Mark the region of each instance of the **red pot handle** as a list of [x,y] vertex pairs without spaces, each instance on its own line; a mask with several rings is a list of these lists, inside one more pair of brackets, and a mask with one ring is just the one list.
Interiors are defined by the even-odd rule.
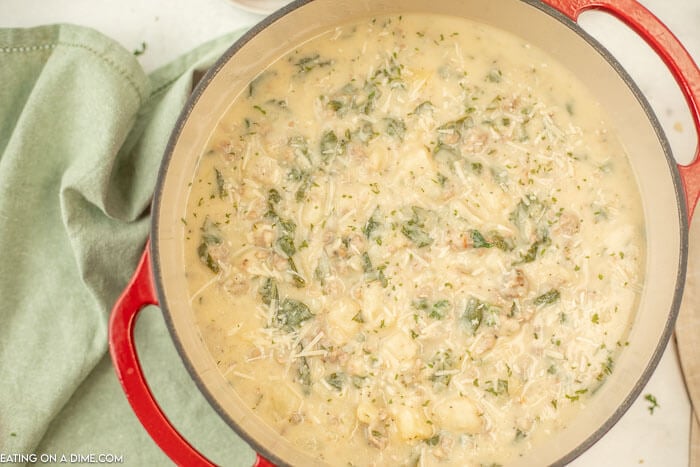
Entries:
[[[147,305],[158,305],[152,278],[149,244],[147,245],[132,280],[113,308],[109,325],[109,345],[118,378],[134,411],[148,433],[167,455],[178,465],[197,466],[210,466],[215,465],[201,454],[180,435],[159,407],[145,380],[137,355],[133,333],[137,314]],[[699,140],[700,136],[700,71],[688,52],[664,24],[649,11],[634,0],[541,0],[575,21],[582,12],[591,9],[601,9],[612,14],[632,28],[653,48],[666,64],[679,85],[689,106]],[[700,195],[700,143],[693,160],[689,165],[677,165],[683,183],[689,217],[691,218]],[[258,454],[254,467],[275,467],[272,463]]]
[[[146,382],[137,354],[134,337],[134,330],[138,313],[147,305],[159,305],[153,282],[150,255],[150,241],[146,247],[131,281],[116,303],[112,311],[109,324],[109,345],[111,355],[119,381],[133,410],[145,429],[160,448],[178,465],[198,467],[215,465],[205,457],[180,435],[160,408]],[[275,467],[270,461],[257,454],[254,467]]]
[[591,9],[598,9],[606,11],[621,20],[638,34],[649,44],[665,63],[680,87],[690,109],[699,142],[693,160],[687,165],[677,164],[684,188],[689,219],[691,218],[700,196],[700,70],[688,52],[670,30],[653,14],[635,0],[541,0],[575,21],[582,12]]

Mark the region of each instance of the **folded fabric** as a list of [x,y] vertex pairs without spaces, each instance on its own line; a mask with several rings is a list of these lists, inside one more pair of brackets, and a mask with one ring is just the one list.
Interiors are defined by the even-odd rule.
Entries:
[[[194,76],[203,72],[239,35],[235,32],[205,45],[147,76],[133,55],[110,39],[93,30],[70,25],[55,25],[36,28],[0,30],[0,298],[0,452],[6,456],[110,454],[127,465],[167,465],[170,461],[151,440],[133,414],[118,383],[107,352],[107,322],[112,305],[128,281],[146,241],[149,228],[149,207],[158,169],[171,129],[194,84]],[[188,439],[215,462],[224,465],[251,465],[255,454],[213,411],[185,371],[157,308],[143,311],[135,333],[146,376],[166,413]]]

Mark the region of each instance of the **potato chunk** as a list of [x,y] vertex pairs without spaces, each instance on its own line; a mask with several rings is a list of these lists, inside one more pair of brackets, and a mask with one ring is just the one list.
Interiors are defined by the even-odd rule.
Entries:
[[285,385],[280,385],[271,395],[271,399],[272,407],[276,416],[281,420],[284,419],[288,419],[293,412],[298,409],[300,402],[301,402],[296,394],[289,388]]
[[397,411],[395,417],[398,430],[401,437],[406,440],[421,439],[426,439],[431,437],[433,433],[433,429],[423,414],[419,410],[412,408],[402,408]]
[[384,360],[395,360],[403,364],[408,363],[415,357],[417,351],[416,344],[407,335],[402,332],[398,331],[388,337],[382,341],[382,348],[380,352]]
[[480,412],[475,404],[468,397],[454,397],[438,402],[433,408],[433,414],[440,424],[445,428],[452,431],[462,431],[471,434],[479,433],[483,427],[483,421]]
[[361,423],[369,424],[377,418],[379,412],[377,408],[372,404],[368,402],[363,401],[358,404],[356,412],[357,418]]
[[281,170],[276,160],[272,158],[262,155],[256,154],[251,156],[245,171],[246,175],[261,183],[276,186],[281,180]]
[[326,332],[329,338],[337,345],[342,345],[349,341],[359,329],[360,323],[352,319],[361,311],[358,303],[349,298],[341,298],[335,303],[329,311],[326,318],[327,326]]

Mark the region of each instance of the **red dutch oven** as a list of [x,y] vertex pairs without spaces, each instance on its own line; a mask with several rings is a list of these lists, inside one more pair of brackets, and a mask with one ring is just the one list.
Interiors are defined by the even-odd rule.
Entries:
[[447,14],[489,24],[512,33],[542,49],[577,75],[606,109],[628,154],[637,179],[644,207],[647,238],[647,264],[645,285],[629,338],[630,345],[620,354],[615,371],[592,399],[587,408],[543,448],[537,446],[516,465],[561,465],[572,461],[606,433],[637,398],[657,364],[672,333],[681,300],[686,270],[689,222],[700,194],[700,149],[690,165],[678,165],[672,155],[664,133],[641,92],[614,58],[575,23],[584,10],[599,9],[612,14],[637,32],[662,57],[685,96],[696,130],[700,134],[700,70],[678,40],[652,13],[632,0],[375,0],[298,0],[265,19],[232,45],[200,82],[177,122],[163,160],[154,197],[151,238],[133,278],[112,311],[110,323],[110,350],[119,380],[136,415],[157,444],[177,465],[213,465],[175,430],[157,404],[145,380],[136,351],[133,333],[138,312],[147,305],[159,305],[177,348],[193,379],[218,414],[259,453],[255,465],[312,465],[319,462],[295,448],[257,418],[225,381],[200,337],[188,301],[183,255],[184,228],[180,220],[185,210],[189,182],[212,129],[238,93],[260,70],[297,44],[338,24],[379,14],[414,12]]

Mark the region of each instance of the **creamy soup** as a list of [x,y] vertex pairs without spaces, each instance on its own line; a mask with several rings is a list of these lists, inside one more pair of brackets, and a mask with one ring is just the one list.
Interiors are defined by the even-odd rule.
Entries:
[[644,253],[643,215],[635,179],[624,151],[600,108],[579,81],[542,52],[512,35],[459,18],[409,15],[375,18],[331,30],[291,51],[257,76],[234,102],[213,133],[195,174],[185,215],[189,292],[201,333],[226,380],[256,414],[292,444],[326,462],[337,465],[503,465],[532,448],[579,413],[615,368],[616,357],[624,347],[643,281]]

